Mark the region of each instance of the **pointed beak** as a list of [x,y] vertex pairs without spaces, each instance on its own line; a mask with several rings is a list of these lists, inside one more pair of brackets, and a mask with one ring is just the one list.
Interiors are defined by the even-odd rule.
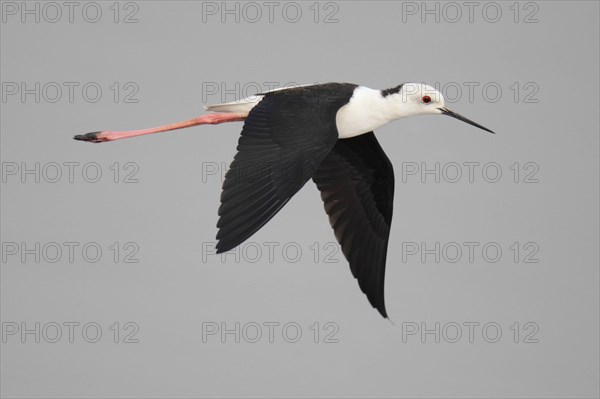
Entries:
[[441,114],[447,115],[474,126],[491,133],[496,134],[494,132],[487,128],[477,123],[472,121],[465,117],[448,109],[449,108],[442,107],[444,108],[437,108],[443,113]]

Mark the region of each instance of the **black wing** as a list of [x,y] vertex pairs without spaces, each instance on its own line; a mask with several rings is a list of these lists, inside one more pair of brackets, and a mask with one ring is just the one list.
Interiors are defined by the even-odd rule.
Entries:
[[367,296],[372,305],[387,319],[384,298],[385,265],[393,208],[394,182],[393,166],[376,139],[374,133],[369,133],[352,138],[339,140],[321,164],[313,179],[319,190],[336,237],[349,264],[353,275],[358,281],[360,288]]
[[352,98],[355,85],[331,83],[320,85],[296,88],[267,93],[248,115],[239,140],[236,154],[224,181],[219,212],[217,253],[225,252],[242,243],[269,221],[314,174],[322,160],[327,155],[338,139],[338,134],[335,119],[337,111]]

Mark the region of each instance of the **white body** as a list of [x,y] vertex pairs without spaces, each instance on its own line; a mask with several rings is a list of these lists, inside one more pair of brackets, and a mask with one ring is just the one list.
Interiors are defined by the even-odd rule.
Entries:
[[[338,110],[336,117],[336,123],[340,139],[349,138],[370,132],[394,120],[408,116],[424,114],[441,113],[437,107],[444,105],[444,100],[440,93],[433,88],[424,84],[408,83],[397,93],[384,96],[381,91],[362,86],[356,88],[349,102]],[[259,95],[244,98],[234,102],[211,105],[205,107],[207,111],[218,112],[246,114],[263,99],[263,95]],[[420,100],[426,94],[436,99],[428,104],[423,104]],[[282,90],[287,88],[278,88]]]

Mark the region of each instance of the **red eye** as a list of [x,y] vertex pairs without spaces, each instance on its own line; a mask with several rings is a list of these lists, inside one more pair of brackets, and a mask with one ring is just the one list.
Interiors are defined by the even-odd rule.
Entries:
[[425,103],[430,103],[431,101],[431,97],[427,95],[426,95],[422,97],[422,102]]

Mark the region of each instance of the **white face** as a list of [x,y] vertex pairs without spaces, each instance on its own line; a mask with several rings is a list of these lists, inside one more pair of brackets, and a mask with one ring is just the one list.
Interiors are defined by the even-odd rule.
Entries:
[[400,102],[403,109],[407,115],[438,114],[443,112],[439,109],[445,107],[445,102],[442,94],[431,86],[420,83],[404,83],[400,92],[396,94],[396,101]]
[[445,103],[443,95],[438,91],[432,87],[421,83],[405,83],[401,87],[399,92],[387,93],[387,90],[381,92],[386,103],[386,116],[389,120],[387,122],[400,118],[417,115],[425,115],[429,114],[440,115],[446,115],[454,118],[491,133],[495,133],[493,131],[445,107]]

